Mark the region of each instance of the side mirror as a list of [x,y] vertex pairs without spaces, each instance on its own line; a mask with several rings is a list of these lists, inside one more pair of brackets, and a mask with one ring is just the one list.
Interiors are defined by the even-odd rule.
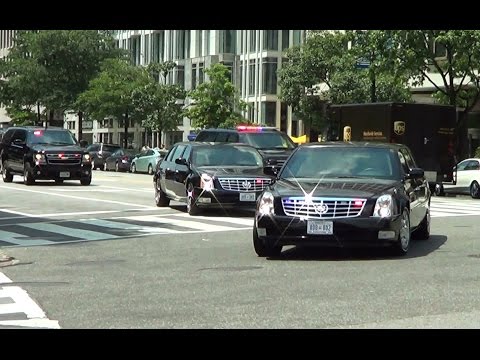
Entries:
[[416,179],[420,178],[424,176],[424,170],[420,168],[412,168],[406,176],[407,179]]
[[175,161],[176,164],[188,166],[188,163],[186,159],[184,158],[177,158]]

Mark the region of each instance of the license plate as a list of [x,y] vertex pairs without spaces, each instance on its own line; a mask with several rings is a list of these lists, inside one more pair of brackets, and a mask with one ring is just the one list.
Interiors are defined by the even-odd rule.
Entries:
[[333,222],[331,221],[323,221],[309,220],[307,223],[307,234],[322,235],[332,235],[333,233]]
[[251,202],[256,200],[256,193],[240,193],[240,201],[251,201]]
[[61,178],[69,178],[70,176],[70,172],[60,172],[60,174],[59,174]]
[[200,203],[211,203],[211,198],[201,198],[201,197],[196,200]]

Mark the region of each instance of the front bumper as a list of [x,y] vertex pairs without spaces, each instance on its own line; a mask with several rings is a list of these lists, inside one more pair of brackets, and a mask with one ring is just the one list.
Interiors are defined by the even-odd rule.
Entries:
[[[257,213],[255,219],[255,224],[259,238],[273,245],[303,245],[325,247],[381,247],[388,246],[397,241],[399,232],[401,225],[401,216],[397,215],[390,218],[362,217],[331,219],[321,219],[333,222],[333,235],[315,235],[307,234],[307,220],[288,216],[269,215],[261,216]],[[379,238],[380,231],[383,237],[387,236],[389,238]]]
[[244,201],[240,200],[240,196],[241,192],[234,191],[220,190],[214,189],[210,191],[206,191],[200,188],[194,188],[194,196],[195,202],[198,207],[205,208],[235,208],[248,209],[255,210],[257,198],[261,195],[261,191],[255,192],[250,192],[247,194],[253,194],[255,199],[248,201]]
[[[91,164],[84,164],[72,166],[64,165],[53,165],[50,164],[46,165],[35,165],[31,170],[34,179],[43,180],[78,180],[82,179],[87,178],[91,175]],[[68,176],[64,176],[68,174]]]

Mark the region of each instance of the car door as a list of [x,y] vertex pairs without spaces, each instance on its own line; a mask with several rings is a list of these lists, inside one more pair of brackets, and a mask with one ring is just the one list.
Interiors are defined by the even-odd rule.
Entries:
[[455,171],[454,170],[455,187],[455,191],[460,192],[467,192],[469,184],[467,186],[468,180],[468,174],[466,174],[466,168],[467,166],[470,162],[470,160],[464,160],[457,165]]
[[170,197],[177,197],[177,196],[174,190],[175,188],[175,164],[174,160],[177,153],[184,151],[184,147],[178,148],[182,145],[175,145],[170,151],[164,161],[162,161],[160,168],[160,174],[162,185],[166,194]]
[[169,175],[169,179],[171,187],[175,194],[175,196],[185,198],[185,187],[179,186],[179,180],[177,166],[175,162],[177,159],[181,158],[187,146],[184,144],[179,144],[176,148],[171,159],[171,163],[172,167]]
[[15,129],[10,129],[9,131],[8,129],[2,138],[1,154],[2,164],[3,167],[3,161],[6,161],[8,168],[9,167],[8,163],[10,160],[12,150],[11,147],[11,143],[14,132],[15,134]]
[[[403,182],[405,191],[410,203],[410,222],[412,225],[418,223],[419,214],[418,209],[419,202],[418,201],[416,191],[416,183],[407,177],[406,176]],[[403,152],[399,150],[398,155],[404,174],[409,174],[410,170],[409,165],[408,167],[407,161]]]
[[[414,202],[411,201],[411,211],[413,214],[413,219],[411,219],[412,225],[415,226],[419,225],[424,218],[428,207],[429,196],[429,189],[428,182],[424,177],[419,179],[411,179],[413,190],[413,196]],[[418,167],[410,151],[406,148],[402,148],[401,151],[405,158],[406,164],[409,169],[417,168]]]
[[27,131],[24,129],[17,129],[13,135],[10,149],[11,149],[9,164],[10,169],[14,171],[23,173],[24,159],[24,155],[27,148],[26,143]]
[[465,182],[465,187],[469,192],[471,184],[475,181],[480,184],[480,164],[478,160],[470,160],[466,166],[464,171],[463,172],[463,178]]
[[[186,180],[190,173],[190,166],[183,164],[175,164],[175,174],[174,178],[175,182],[175,193],[180,197],[184,197],[186,200]],[[184,150],[180,157],[188,162],[190,161],[191,147],[190,145],[186,145]]]

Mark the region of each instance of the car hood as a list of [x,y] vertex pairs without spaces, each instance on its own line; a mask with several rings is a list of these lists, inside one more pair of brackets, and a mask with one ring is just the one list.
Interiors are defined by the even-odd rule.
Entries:
[[264,158],[279,158],[286,159],[292,153],[293,149],[257,149]]
[[35,144],[37,145],[32,145],[32,149],[38,152],[52,152],[56,153],[60,152],[73,153],[86,153],[85,149],[77,145],[53,145],[39,144]]
[[320,182],[308,179],[301,179],[297,181],[293,179],[280,179],[273,186],[274,194],[281,197],[290,196],[302,196],[306,193],[310,193],[314,191],[313,196],[320,197],[326,196],[345,197],[356,197],[367,198],[385,193],[394,188],[400,186],[400,182],[395,180],[361,179],[324,179]]
[[232,166],[233,167],[207,166],[202,166],[200,167],[196,167],[197,172],[201,174],[205,173],[211,176],[221,177],[224,176],[236,176],[240,175],[245,176],[270,177],[264,173],[262,167]]

